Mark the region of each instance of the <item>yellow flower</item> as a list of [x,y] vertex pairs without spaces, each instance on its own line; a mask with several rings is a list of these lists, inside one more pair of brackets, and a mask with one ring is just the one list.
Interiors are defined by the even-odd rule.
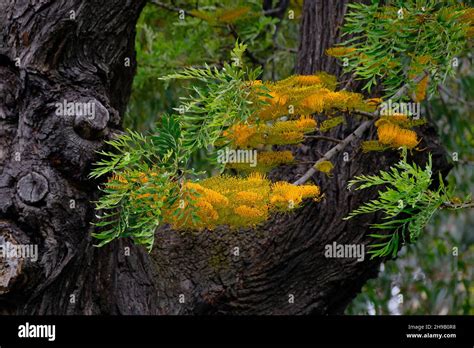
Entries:
[[334,166],[332,163],[332,162],[325,160],[327,161],[322,161],[317,163],[315,167],[318,170],[324,173],[328,174],[333,170]]
[[240,202],[247,203],[253,203],[262,198],[261,196],[254,192],[246,191],[241,191],[237,193],[235,198]]
[[380,143],[376,140],[372,140],[374,141],[364,141],[361,146],[362,147],[362,151],[366,153],[366,152],[375,151],[383,151],[387,149],[388,148],[387,146]]
[[380,143],[385,144],[389,144],[387,145],[393,144],[397,135],[400,130],[400,127],[387,121],[388,122],[381,122],[377,124],[378,128],[378,138]]
[[288,96],[286,95],[282,95],[276,92],[272,91],[268,93],[272,98],[268,100],[272,105],[284,105],[286,104],[288,100]]
[[261,173],[257,172],[253,173],[251,173],[247,178],[248,181],[251,182],[256,183],[254,182],[261,183],[267,180],[265,175]]
[[268,135],[267,142],[269,144],[284,145],[301,143],[304,139],[304,133],[296,131],[286,131],[288,132],[282,132],[280,133],[276,132],[272,132]]
[[257,128],[258,127],[244,124],[236,124],[229,129],[224,135],[228,139],[232,142],[234,146],[239,147],[245,147],[249,146],[252,138],[257,132]]
[[286,210],[296,208],[302,201],[305,198],[317,197],[320,193],[319,187],[314,185],[305,185],[299,186],[291,184],[287,182],[277,182],[272,185],[272,195],[270,199],[271,204],[280,209]]
[[278,194],[275,194],[271,196],[270,203],[273,205],[278,205],[283,204],[281,203],[287,204],[287,200],[282,196]]
[[[164,207],[165,222],[170,223],[173,228],[211,229],[219,225],[228,225],[233,228],[242,227],[250,227],[263,222],[267,219],[270,209],[281,211],[287,211],[297,207],[303,199],[320,196],[319,186],[311,185],[296,186],[286,182],[272,184],[265,176],[259,173],[251,173],[248,177],[222,176],[213,177],[203,180],[198,183],[188,182],[183,185],[183,200],[179,200],[170,207]],[[189,192],[191,190],[200,194],[194,198]],[[197,220],[193,218],[193,214],[197,214]]]
[[402,130],[398,133],[396,137],[393,145],[397,147],[404,146],[411,149],[418,145],[419,141],[418,141],[416,132],[415,132],[411,130],[404,129],[400,129]]
[[191,182],[187,182],[183,184],[183,189],[187,191],[189,190],[199,192],[197,193],[202,193],[204,190],[204,188],[199,184]]
[[242,217],[250,219],[253,219],[263,217],[266,213],[263,211],[258,210],[260,209],[250,207],[246,205],[240,205],[234,209],[235,213]]
[[198,209],[198,214],[201,219],[203,225],[212,226],[209,224],[218,219],[218,214],[212,205],[212,204],[207,201],[203,199],[199,199],[195,204]]
[[314,198],[320,195],[320,189],[318,186],[314,185],[301,185],[299,186],[298,186],[303,198],[314,197]]
[[427,87],[428,89],[429,78],[430,77],[426,76],[416,85],[414,93],[414,98],[413,98],[415,102],[419,102],[423,101],[426,97]]
[[324,103],[324,98],[323,94],[319,93],[317,93],[307,97],[301,101],[300,105],[307,109],[312,113],[321,113],[324,109],[325,104]]
[[312,85],[321,84],[322,82],[321,78],[319,76],[313,75],[298,75],[294,77],[294,81],[298,84],[303,85]]
[[314,131],[316,128],[317,124],[315,120],[313,118],[309,117],[302,117],[296,121],[296,127],[300,130],[304,131],[305,132]]
[[376,124],[378,128],[378,138],[380,143],[385,145],[389,145],[392,147],[399,147],[404,146],[408,148],[414,148],[418,143],[416,132],[412,131],[413,130],[404,129],[395,124],[386,121],[381,123]]
[[215,191],[210,189],[204,189],[204,191],[205,199],[213,205],[216,206],[227,206],[229,203],[229,199],[218,192]]

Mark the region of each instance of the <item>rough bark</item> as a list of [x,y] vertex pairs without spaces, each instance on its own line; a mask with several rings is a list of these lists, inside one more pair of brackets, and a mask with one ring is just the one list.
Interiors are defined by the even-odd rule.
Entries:
[[[37,314],[152,313],[155,308],[148,256],[141,250],[130,245],[129,241],[121,241],[103,249],[93,248],[91,221],[94,216],[93,201],[97,196],[97,183],[87,179],[91,165],[97,158],[96,151],[103,147],[104,141],[117,133],[128,100],[135,68],[134,38],[136,21],[144,4],[142,0],[81,1],[77,0],[41,0],[37,1],[1,1],[0,7],[0,238],[14,244],[36,244],[39,248],[38,262],[0,260],[0,313]],[[57,115],[56,104],[65,102],[72,103],[91,102],[95,107],[95,118],[85,118],[78,115]],[[126,246],[131,248],[131,257],[125,257],[123,251]]]
[[[86,178],[95,157],[94,151],[101,148],[105,140],[117,131],[128,98],[134,68],[133,41],[135,23],[144,1],[108,0],[106,6],[101,1],[43,0],[31,5],[26,1],[0,4],[1,41],[0,56],[0,147],[3,151],[0,162],[0,237],[13,243],[34,243],[40,245],[40,260],[35,263],[1,263],[0,268],[0,312],[31,314],[326,314],[341,313],[367,280],[376,275],[380,260],[357,262],[353,259],[328,259],[324,257],[324,246],[335,241],[342,244],[372,243],[366,236],[368,227],[378,217],[366,216],[348,221],[342,220],[350,211],[374,196],[374,192],[351,192],[346,189],[347,179],[361,173],[372,173],[387,166],[398,158],[395,153],[361,154],[356,143],[346,150],[351,154],[348,163],[338,158],[333,176],[316,175],[314,179],[326,196],[320,203],[311,202],[292,214],[276,215],[267,224],[256,229],[240,231],[219,230],[195,233],[159,229],[151,261],[145,252],[122,239],[102,249],[92,248],[90,223],[94,214],[91,202],[97,195],[97,184]],[[333,62],[318,54],[335,42],[346,1],[305,1],[298,71],[305,74],[320,69],[338,73]],[[54,112],[54,102],[93,100],[97,107],[97,119],[58,117]],[[435,169],[446,168],[446,160],[432,128],[425,127],[422,145],[434,153]],[[325,152],[333,144],[319,141],[306,143],[294,150],[299,160],[315,162],[318,152]],[[271,178],[292,181],[308,169],[308,165],[281,168],[271,173]],[[332,136],[345,137],[355,128],[355,122],[333,130]],[[124,67],[124,57],[131,57],[132,68]],[[426,151],[416,155],[421,163],[426,157]],[[71,9],[76,11],[76,20],[69,19]],[[22,64],[14,66],[18,56]],[[76,303],[71,303],[71,295],[75,295]]]

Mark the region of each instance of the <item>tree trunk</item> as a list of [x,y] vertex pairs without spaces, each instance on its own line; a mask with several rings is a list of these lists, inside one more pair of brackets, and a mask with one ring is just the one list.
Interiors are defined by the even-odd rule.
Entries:
[[[26,1],[0,3],[0,145],[0,239],[15,244],[35,244],[39,246],[39,261],[0,260],[0,314],[328,314],[341,313],[367,280],[376,275],[380,260],[359,262],[353,259],[328,259],[324,257],[325,245],[336,241],[341,244],[372,243],[367,236],[368,225],[376,220],[377,216],[365,216],[348,221],[341,219],[362,203],[374,197],[375,192],[351,192],[346,189],[347,181],[355,175],[386,168],[398,158],[394,152],[379,154],[361,154],[356,143],[347,150],[351,160],[336,159],[333,176],[315,175],[314,179],[326,196],[321,203],[312,202],[291,214],[278,214],[263,226],[252,230],[232,231],[221,229],[197,233],[173,231],[167,228],[159,229],[152,257],[126,240],[116,241],[104,248],[94,248],[90,235],[94,213],[92,201],[97,198],[97,183],[86,178],[96,157],[95,151],[103,147],[104,141],[118,132],[130,91],[135,65],[133,47],[136,21],[144,4],[143,0],[108,0],[106,6],[100,1],[44,0],[30,6]],[[345,9],[341,1],[305,1],[298,71],[306,74],[322,69],[338,73],[335,62],[320,54],[335,42]],[[79,103],[93,101],[96,112],[95,118],[57,115],[55,104],[65,101]],[[447,169],[445,157],[432,128],[425,127],[422,146],[434,153],[434,169]],[[318,157],[316,151],[326,152],[332,143],[308,142],[294,150],[299,160],[314,162]],[[270,178],[293,181],[308,169],[308,164],[273,170]],[[355,127],[355,121],[333,130],[331,136],[346,137]],[[427,156],[424,151],[415,155],[422,163]]]
[[[43,0],[39,1],[1,1],[0,7],[0,242],[39,245],[39,260],[10,258],[0,260],[0,313],[33,314],[96,314],[100,313],[119,314],[157,313],[156,299],[148,254],[123,240],[101,249],[93,247],[91,222],[94,215],[93,201],[97,196],[97,183],[88,179],[91,165],[97,158],[96,151],[102,148],[105,140],[117,133],[129,97],[136,64],[134,50],[135,26],[145,0],[108,0],[106,4],[98,0],[85,1],[75,0]],[[88,104],[95,113],[91,118],[79,114],[57,113],[57,103]],[[125,246],[131,249],[131,257],[124,256]]]

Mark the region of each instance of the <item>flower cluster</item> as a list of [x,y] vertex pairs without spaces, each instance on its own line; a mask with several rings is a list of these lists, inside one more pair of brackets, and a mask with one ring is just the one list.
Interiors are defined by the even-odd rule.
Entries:
[[[296,186],[286,182],[271,183],[263,174],[253,173],[246,177],[224,176],[213,177],[199,182],[188,182],[183,184],[181,199],[177,200],[170,209],[170,214],[165,213],[166,221],[175,228],[184,229],[212,229],[220,225],[227,225],[234,228],[243,227],[251,227],[266,221],[271,211],[289,211],[299,207],[306,198],[318,199],[320,195],[319,186],[311,185]],[[171,213],[178,211],[177,215]],[[197,218],[193,218],[194,214]]]
[[[371,112],[376,109],[378,102],[374,99],[364,100],[361,94],[349,92],[344,90],[336,91],[337,79],[333,76],[323,72],[312,75],[295,75],[276,82],[264,82],[257,80],[247,82],[245,86],[248,88],[250,101],[254,102],[258,107],[255,111],[246,121],[233,125],[223,132],[224,143],[235,149],[259,149],[257,169],[253,167],[253,171],[266,172],[279,165],[291,163],[294,159],[290,152],[265,152],[261,149],[267,149],[273,145],[293,145],[303,143],[305,135],[316,131],[325,132],[345,122],[345,118],[339,111],[346,111],[361,110]],[[226,166],[247,173],[251,168],[247,165],[233,163]],[[323,112],[328,117],[319,124],[310,115]]]
[[233,126],[228,130],[224,132],[224,136],[229,140],[232,147],[239,148],[254,148],[263,145],[276,145],[297,144],[303,141],[304,134],[312,132],[316,130],[316,121],[312,118],[303,116],[295,120],[285,121],[281,121],[269,124],[237,124]]
[[228,163],[227,168],[235,169],[242,172],[249,172],[251,171],[264,173],[269,171],[272,169],[281,165],[290,164],[295,161],[294,157],[291,151],[267,151],[265,152],[260,152],[257,157],[257,165],[254,167],[250,167],[248,163]]
[[296,75],[277,82],[266,82],[256,81],[250,83],[254,93],[254,99],[263,102],[264,106],[259,110],[256,116],[259,120],[267,121],[277,119],[288,114],[305,115],[324,112],[329,113],[335,111],[351,111],[356,109],[367,111],[373,110],[365,103],[361,94],[345,91],[336,91],[337,82],[334,76],[324,73],[318,73],[318,74],[307,76]]
[[363,152],[378,151],[383,151],[392,148],[396,148],[405,147],[409,149],[415,148],[419,143],[417,135],[411,128],[422,125],[426,123],[426,119],[416,119],[405,114],[399,113],[395,113],[392,115],[382,115],[379,120],[375,123],[377,130],[378,140],[363,141],[362,148]]

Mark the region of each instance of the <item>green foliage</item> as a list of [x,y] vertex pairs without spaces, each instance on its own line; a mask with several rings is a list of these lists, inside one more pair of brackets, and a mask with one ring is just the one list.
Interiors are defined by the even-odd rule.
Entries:
[[255,109],[248,97],[250,90],[245,84],[245,80],[255,80],[260,73],[260,69],[249,70],[242,67],[243,57],[246,46],[237,42],[231,56],[233,64],[225,63],[223,69],[211,68],[206,64],[204,68],[186,68],[182,72],[169,75],[160,79],[165,80],[176,79],[197,80],[203,83],[203,87],[192,86],[193,95],[183,98],[183,104],[175,109],[182,114],[183,144],[188,152],[193,152],[200,148],[207,148],[217,142],[226,128],[240,120],[245,121]]
[[[474,217],[471,209],[466,209],[454,211],[443,209],[435,214],[417,243],[411,244],[401,250],[396,259],[385,262],[377,278],[369,281],[346,311],[346,314],[367,314],[388,315],[393,314],[474,315],[474,236],[472,232]],[[474,98],[474,80],[472,68],[469,58],[460,60],[455,79],[448,79],[439,94],[431,99],[428,116],[436,125],[442,143],[450,157],[457,156],[458,161],[453,160],[454,168],[449,172],[449,186],[456,187],[456,195],[467,196],[474,191],[474,167],[470,161],[474,160],[472,149],[474,145],[474,116],[472,105]],[[399,301],[399,294],[403,295],[403,301]]]
[[[181,127],[176,117],[169,115],[164,115],[150,136],[145,136],[137,132],[131,131],[114,140],[108,141],[111,151],[101,151],[102,160],[97,163],[90,177],[96,178],[106,175],[113,174],[103,189],[103,193],[96,205],[96,209],[102,212],[96,225],[101,228],[100,232],[92,235],[101,242],[97,246],[102,246],[119,237],[131,237],[137,245],[145,245],[150,251],[153,244],[155,228],[161,221],[161,208],[166,200],[157,200],[156,197],[166,197],[167,204],[172,204],[179,197],[179,190],[176,181],[183,172],[179,169],[186,156],[181,146],[182,140]],[[151,197],[154,201],[149,204],[137,204],[133,197]],[[156,173],[157,175],[145,175],[145,173]]]
[[[227,127],[237,122],[243,121],[250,115],[252,104],[248,97],[249,90],[244,81],[248,79],[253,80],[259,73],[259,69],[247,69],[241,62],[246,46],[237,43],[231,55],[234,64],[225,63],[222,69],[206,67],[200,69],[188,68],[179,73],[166,76],[163,80],[178,79],[196,79],[204,83],[205,87],[192,87],[192,95],[184,99],[184,109],[183,115],[163,115],[149,135],[143,135],[138,132],[130,130],[116,139],[108,141],[110,151],[101,151],[102,158],[96,165],[90,177],[97,178],[107,175],[112,175],[102,189],[103,194],[95,206],[100,212],[96,225],[102,230],[93,236],[100,240],[99,247],[121,237],[131,237],[137,245],[145,245],[150,251],[153,245],[155,228],[162,223],[164,208],[168,213],[179,214],[183,209],[174,209],[174,204],[181,196],[179,182],[185,178],[200,175],[193,168],[189,168],[190,158],[202,149],[211,150]],[[196,219],[197,215],[192,213],[192,218]]]
[[[262,67],[261,77],[276,79],[288,76],[294,69],[296,50],[293,44],[298,41],[299,21],[297,15],[292,20],[285,16],[281,19],[263,15],[262,0],[231,0],[217,2],[209,0],[201,0],[195,4],[188,1],[175,1],[174,6],[185,10],[187,14],[181,19],[177,11],[161,8],[151,3],[146,6],[137,25],[136,47],[138,65],[127,115],[125,119],[125,127],[142,131],[151,128],[159,115],[170,110],[178,104],[182,89],[186,83],[196,85],[196,81],[178,83],[171,81],[167,84],[157,80],[158,76],[163,76],[186,67],[200,68],[207,64],[211,66],[221,67],[228,59],[227,55],[237,39],[248,46],[248,51],[243,58],[246,65],[253,65]],[[195,16],[196,12],[205,13],[211,18],[217,18],[219,14],[246,7],[250,10],[231,22],[219,23],[214,20],[209,21]],[[301,9],[300,1],[292,0],[290,9],[297,14]]]
[[431,155],[426,166],[423,170],[414,163],[408,163],[405,149],[401,160],[388,171],[380,171],[378,175],[367,176],[363,175],[356,177],[349,182],[349,188],[357,184],[357,190],[383,185],[385,189],[378,191],[379,198],[366,203],[349,214],[348,219],[357,215],[374,213],[379,211],[383,212],[383,220],[389,220],[382,223],[372,225],[372,229],[389,230],[390,234],[370,234],[369,236],[379,239],[380,243],[373,244],[369,252],[373,257],[396,256],[400,243],[400,237],[404,238],[408,232],[412,243],[416,241],[432,216],[447,199],[448,196],[440,176],[440,187],[435,191],[429,190],[432,183],[431,160]]
[[370,91],[372,87],[382,80],[385,95],[391,97],[400,86],[410,81],[425,70],[429,72],[433,81],[431,88],[432,93],[437,84],[444,81],[447,76],[453,76],[456,69],[455,59],[459,59],[469,51],[469,23],[460,19],[466,9],[454,0],[437,1],[429,0],[425,1],[411,0],[407,1],[391,0],[386,2],[385,6],[379,6],[380,1],[374,0],[371,4],[353,3],[349,4],[350,10],[346,17],[346,23],[343,28],[344,34],[351,36],[342,45],[346,47],[355,49],[341,55],[348,63],[344,70],[352,72],[360,79],[367,80],[364,88]]

